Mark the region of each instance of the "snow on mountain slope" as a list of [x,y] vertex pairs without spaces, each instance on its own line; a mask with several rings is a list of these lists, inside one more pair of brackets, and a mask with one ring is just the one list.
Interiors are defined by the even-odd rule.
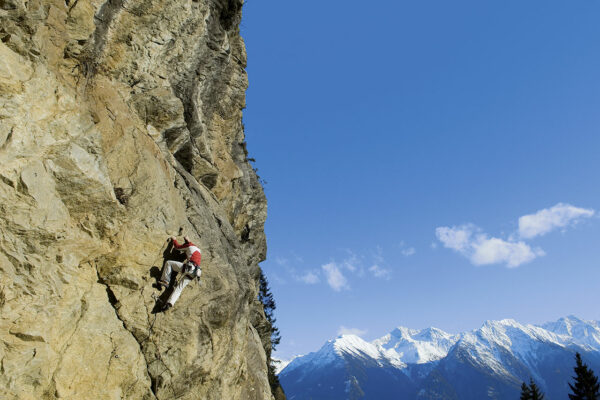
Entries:
[[540,346],[553,345],[562,347],[579,346],[587,350],[600,351],[600,324],[596,321],[585,321],[573,316],[569,316],[540,326],[519,323],[511,319],[496,321],[486,321],[479,329],[454,335],[435,328],[428,328],[420,330],[398,327],[388,334],[369,343],[355,335],[343,335],[326,343],[316,352],[295,358],[284,370],[292,370],[308,363],[321,365],[340,361],[344,355],[356,358],[374,361],[382,365],[389,365],[401,369],[410,364],[426,364],[443,359],[454,346],[459,346],[465,349],[475,362],[492,370],[496,373],[510,375],[510,371],[504,366],[506,354],[510,354],[527,366],[532,366],[537,362]]
[[475,362],[499,375],[513,376],[513,372],[506,362],[507,354],[511,355],[530,368],[534,366],[541,346],[550,345],[563,346],[563,341],[557,335],[542,328],[531,325],[523,325],[511,319],[505,319],[498,321],[486,321],[481,328],[470,332],[462,333],[457,345],[465,349]]
[[329,341],[318,351],[295,359],[279,374],[284,386],[290,389],[290,399],[342,399],[350,398],[346,389],[340,389],[349,385],[358,399],[387,399],[406,398],[479,400],[483,398],[506,399],[518,398],[521,383],[531,378],[548,394],[548,398],[566,398],[568,387],[565,383],[571,378],[574,352],[579,351],[593,368],[600,370],[600,324],[596,321],[585,321],[571,316],[538,326],[519,323],[511,319],[487,321],[478,329],[453,335],[434,328],[419,330],[398,327],[388,334],[369,343],[354,335],[345,335]]
[[375,359],[381,358],[381,355],[377,347],[355,335],[342,335],[333,342],[333,346],[337,354],[348,354],[360,357],[369,357]]
[[310,365],[314,368],[319,367],[323,367],[327,365],[343,363],[346,357],[359,360],[363,362],[374,363],[375,365],[382,366],[391,364],[395,367],[406,367],[402,362],[392,357],[388,357],[383,350],[371,343],[367,342],[355,335],[342,335],[335,339],[327,341],[317,352],[313,352],[293,359],[284,370],[287,372]]
[[600,323],[597,321],[588,321],[580,319],[574,316],[566,316],[568,317],[561,318],[555,322],[549,322],[541,325],[542,328],[561,336],[560,339],[563,340],[563,344],[570,343],[574,343],[583,347],[589,348],[591,350],[600,351]]
[[459,337],[458,335],[452,335],[435,328],[428,328],[421,330],[416,330],[403,327],[398,327],[389,334],[372,342],[375,345],[383,349],[385,354],[390,358],[400,360],[405,363],[418,364],[422,364],[441,359],[446,356],[450,348],[455,344]]
[[275,367],[275,374],[279,374],[283,369],[287,367],[287,365],[295,359],[299,357],[302,357],[302,355],[292,357],[290,360],[285,360],[273,357],[272,360]]

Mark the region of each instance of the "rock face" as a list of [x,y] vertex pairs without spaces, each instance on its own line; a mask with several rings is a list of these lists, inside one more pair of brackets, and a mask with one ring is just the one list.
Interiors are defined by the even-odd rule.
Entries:
[[[266,200],[255,173],[247,161],[242,121],[247,83],[245,47],[238,31],[243,0],[0,0],[0,398],[7,399],[271,399],[265,350],[270,344],[256,332],[266,321],[257,297],[258,263],[265,258],[266,248],[263,226],[266,216]],[[151,286],[164,258],[172,257],[166,238],[185,233],[203,251],[202,280],[189,285],[174,308],[166,313],[153,313],[159,292]]]

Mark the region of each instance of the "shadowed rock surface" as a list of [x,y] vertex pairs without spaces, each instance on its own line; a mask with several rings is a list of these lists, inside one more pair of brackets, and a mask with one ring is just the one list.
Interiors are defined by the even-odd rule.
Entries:
[[[247,161],[242,119],[247,84],[245,46],[239,34],[242,0],[107,0],[0,0],[0,399],[122,399],[271,399],[265,350],[271,344],[257,333],[267,323],[257,297],[258,263],[265,258],[266,244],[263,230],[267,203],[255,173]],[[181,231],[203,250],[203,280],[189,285],[174,308],[166,313],[152,313],[158,295],[150,269],[162,268],[163,256],[168,253],[166,238]]]

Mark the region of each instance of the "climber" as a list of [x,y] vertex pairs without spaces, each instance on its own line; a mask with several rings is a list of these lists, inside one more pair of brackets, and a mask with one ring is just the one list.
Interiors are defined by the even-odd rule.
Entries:
[[175,249],[186,252],[186,261],[182,263],[174,260],[168,260],[165,264],[161,279],[159,281],[159,285],[164,286],[166,289],[169,285],[171,277],[171,272],[174,271],[182,274],[182,277],[174,288],[162,310],[166,311],[173,306],[180,296],[184,288],[195,278],[199,278],[201,274],[200,264],[201,258],[201,250],[191,242],[188,237],[184,237],[184,244],[179,244],[174,236],[170,238]]

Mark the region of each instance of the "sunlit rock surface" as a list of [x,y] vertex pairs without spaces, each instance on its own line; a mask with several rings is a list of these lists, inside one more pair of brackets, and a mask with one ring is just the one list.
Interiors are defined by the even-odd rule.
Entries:
[[[0,11],[0,398],[7,399],[174,399],[271,399],[264,348],[256,329],[265,323],[261,305],[257,301],[258,264],[266,255],[263,227],[266,216],[266,201],[256,175],[247,161],[242,119],[247,84],[245,47],[239,34],[242,0],[157,1],[33,0],[1,0]],[[203,250],[203,280],[189,285],[174,308],[166,313],[152,313],[159,292],[151,286],[167,252],[167,236],[184,233]]]

